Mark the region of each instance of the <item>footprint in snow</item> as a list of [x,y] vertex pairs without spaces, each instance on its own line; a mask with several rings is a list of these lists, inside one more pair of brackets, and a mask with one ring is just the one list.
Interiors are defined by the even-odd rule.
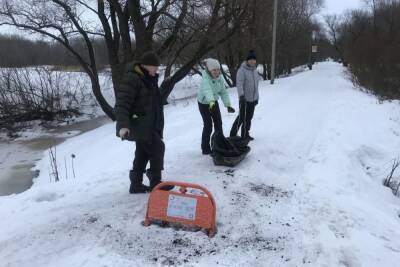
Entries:
[[63,197],[64,197],[64,194],[59,194],[52,192],[44,192],[37,194],[34,198],[34,200],[37,202],[51,202]]

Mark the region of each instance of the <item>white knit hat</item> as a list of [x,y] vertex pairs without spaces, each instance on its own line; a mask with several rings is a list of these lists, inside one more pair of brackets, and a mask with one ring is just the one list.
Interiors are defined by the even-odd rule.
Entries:
[[210,71],[214,69],[218,69],[219,71],[220,67],[220,64],[218,60],[211,58],[209,58],[205,60],[205,63],[208,70]]

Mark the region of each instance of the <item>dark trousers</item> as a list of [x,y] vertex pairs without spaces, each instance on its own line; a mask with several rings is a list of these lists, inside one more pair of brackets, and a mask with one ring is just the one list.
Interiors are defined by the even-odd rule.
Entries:
[[152,138],[152,143],[137,141],[136,142],[135,158],[133,162],[133,172],[141,176],[146,170],[147,163],[150,162],[150,171],[153,177],[157,179],[161,179],[161,172],[164,168],[164,163],[165,145],[161,138],[160,134],[158,132],[154,132]]
[[208,104],[202,104],[198,102],[199,109],[203,120],[203,127],[202,136],[201,149],[204,151],[209,151],[211,150],[210,145],[210,137],[211,137],[213,122],[214,124],[214,130],[217,131],[223,132],[221,115],[219,107],[218,102],[215,102],[215,105],[211,112]]
[[255,106],[257,105],[257,101],[253,102],[240,102],[239,107],[240,111],[238,116],[235,121],[230,132],[230,136],[236,136],[240,127],[241,127],[241,137],[245,138],[249,136],[249,132],[251,127],[251,122],[254,114]]

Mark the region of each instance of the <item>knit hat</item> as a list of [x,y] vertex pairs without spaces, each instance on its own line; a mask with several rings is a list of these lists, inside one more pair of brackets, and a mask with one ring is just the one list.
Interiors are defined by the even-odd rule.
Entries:
[[214,69],[218,69],[219,71],[220,67],[220,64],[218,60],[211,58],[209,58],[205,60],[205,63],[208,70],[210,71]]
[[254,50],[250,50],[249,52],[246,60],[248,61],[249,60],[256,60],[257,58],[256,59],[256,54]]
[[143,65],[156,66],[160,66],[160,59],[157,54],[152,51],[148,51],[142,55],[140,59],[140,63]]

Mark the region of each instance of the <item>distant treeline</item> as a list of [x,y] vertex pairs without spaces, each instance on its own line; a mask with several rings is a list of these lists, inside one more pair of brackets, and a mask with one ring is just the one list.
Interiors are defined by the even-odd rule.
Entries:
[[[16,35],[0,35],[0,67],[20,67],[44,65],[63,66],[79,66],[79,64],[69,51],[59,44],[59,43],[41,40],[32,40]],[[108,63],[107,54],[105,43],[102,39],[93,39],[93,45],[95,49],[96,61],[99,67],[102,67]],[[86,53],[83,42],[78,39],[72,41],[72,45],[77,51],[81,51],[84,56]]]

